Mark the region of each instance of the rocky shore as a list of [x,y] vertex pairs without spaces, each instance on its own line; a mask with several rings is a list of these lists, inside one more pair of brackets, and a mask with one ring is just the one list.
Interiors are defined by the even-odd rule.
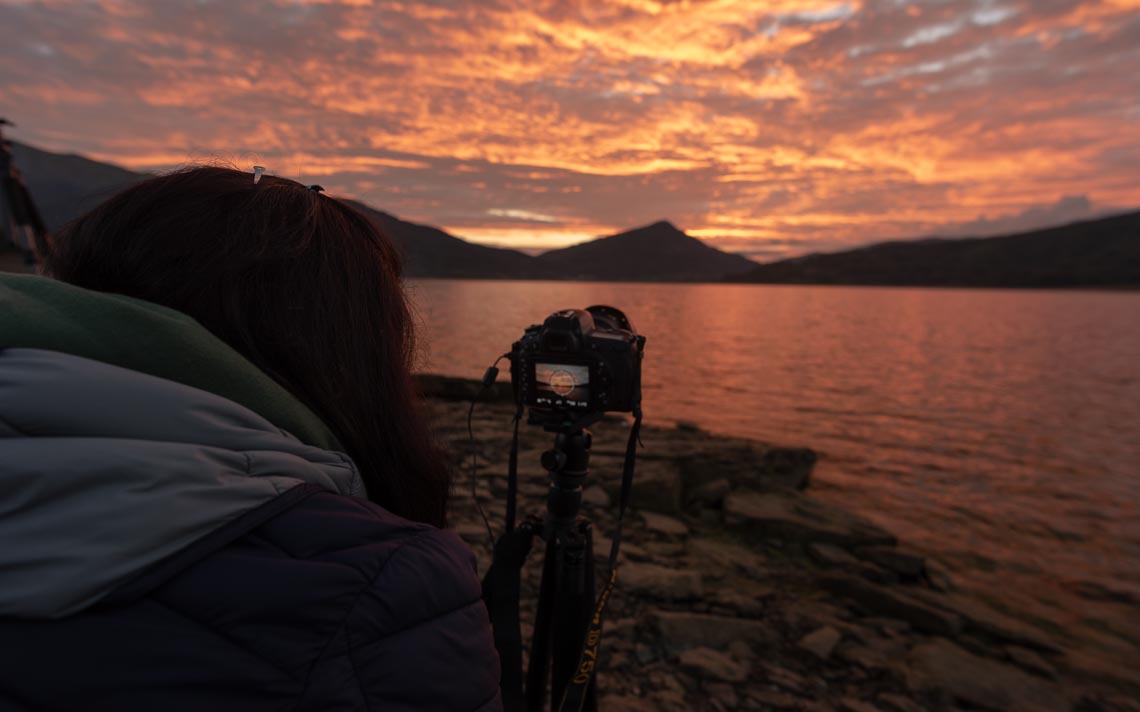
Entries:
[[[644,427],[633,493],[633,511],[627,514],[617,588],[608,610],[599,676],[601,710],[801,710],[817,712],[917,712],[921,710],[1140,710],[1140,689],[1118,679],[1104,680],[1067,664],[1064,638],[961,592],[937,562],[857,515],[810,496],[814,452],[713,435],[683,423],[676,428]],[[421,375],[420,382],[441,437],[447,442],[458,470],[451,525],[472,545],[483,573],[490,561],[487,533],[470,493],[467,403],[477,384],[457,379]],[[512,407],[508,384],[500,383],[478,404],[473,425],[478,478],[477,497],[498,533],[503,523]],[[590,483],[584,492],[583,514],[595,522],[595,550],[602,575],[616,518],[616,501],[629,422],[617,417],[594,425]],[[553,437],[537,428],[522,427],[519,453],[520,513],[544,511],[547,482],[538,459]],[[527,641],[540,572],[537,550],[524,572],[523,623]]]

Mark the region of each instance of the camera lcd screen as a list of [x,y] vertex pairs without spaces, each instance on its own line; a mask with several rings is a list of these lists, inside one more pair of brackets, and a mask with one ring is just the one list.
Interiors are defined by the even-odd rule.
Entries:
[[584,364],[546,363],[537,362],[534,367],[535,371],[534,381],[535,389],[533,405],[544,407],[571,408],[589,408],[590,382],[589,366]]

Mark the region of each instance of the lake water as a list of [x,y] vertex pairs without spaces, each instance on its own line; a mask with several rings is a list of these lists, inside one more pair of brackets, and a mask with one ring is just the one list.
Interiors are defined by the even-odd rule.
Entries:
[[1140,293],[552,282],[417,280],[408,284],[422,323],[423,370],[476,379],[524,330],[556,309],[608,303],[624,310],[647,340],[642,401],[648,422],[694,421],[709,431],[814,448],[822,454],[813,487],[819,495],[860,512],[947,565],[958,582],[1049,628],[1056,626],[1077,648],[1133,654],[1140,644],[1140,299]]

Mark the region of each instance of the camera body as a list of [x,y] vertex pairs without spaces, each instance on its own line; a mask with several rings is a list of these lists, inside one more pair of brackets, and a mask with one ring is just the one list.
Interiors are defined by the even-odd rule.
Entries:
[[624,314],[616,308],[598,305],[583,309],[560,310],[546,318],[543,324],[529,326],[521,339],[513,344],[510,356],[512,384],[516,403],[529,408],[528,423],[544,425],[548,430],[577,429],[596,421],[606,412],[631,412],[641,404],[641,366],[645,337],[637,334]]

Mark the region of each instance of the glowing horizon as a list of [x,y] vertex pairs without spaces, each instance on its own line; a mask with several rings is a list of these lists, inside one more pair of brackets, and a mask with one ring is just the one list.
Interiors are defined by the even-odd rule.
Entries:
[[314,183],[414,222],[435,225],[472,241],[533,251],[553,249],[664,219],[716,247],[766,259],[934,234],[994,234],[1087,218],[1140,204],[1140,0],[1040,3],[1027,0],[854,1],[619,0],[455,2],[292,1],[265,3],[26,2],[0,2],[0,24],[9,40],[0,44],[0,111],[21,125],[12,137],[51,150],[76,152],[137,170],[157,170],[216,157]]

